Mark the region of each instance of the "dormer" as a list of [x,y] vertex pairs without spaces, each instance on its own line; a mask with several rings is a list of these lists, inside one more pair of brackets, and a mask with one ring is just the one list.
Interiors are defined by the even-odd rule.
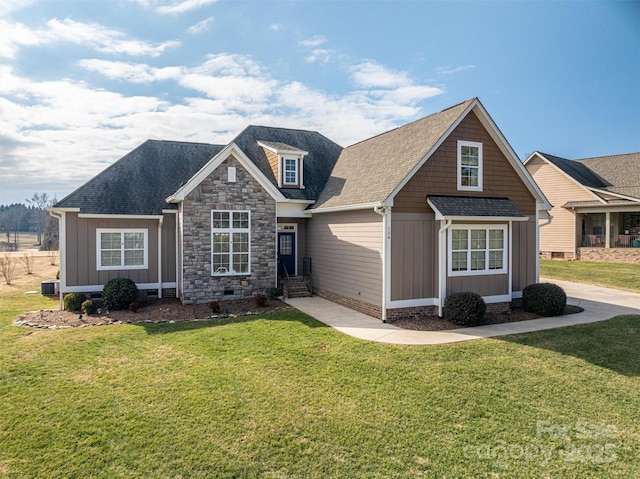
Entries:
[[263,148],[275,177],[279,188],[291,188],[304,189],[303,166],[303,160],[308,152],[281,142],[258,141],[258,145]]

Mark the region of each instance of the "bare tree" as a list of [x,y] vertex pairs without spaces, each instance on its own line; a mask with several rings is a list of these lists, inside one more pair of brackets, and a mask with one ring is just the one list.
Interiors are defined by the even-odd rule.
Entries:
[[29,275],[33,274],[34,265],[35,261],[35,256],[31,253],[29,253],[25,252],[20,259],[20,261],[22,264],[24,268],[26,273]]
[[3,276],[7,285],[9,285],[12,283],[13,277],[15,271],[16,263],[13,257],[6,253],[0,260],[0,272]]
[[41,194],[35,192],[31,199],[26,199],[26,202],[35,209],[34,216],[34,225],[36,229],[37,238],[37,242],[40,246],[42,243],[42,233],[45,227],[47,213],[46,212],[46,208],[52,204],[52,200],[46,192]]
[[50,264],[52,266],[56,265],[58,257],[58,250],[54,249],[47,249],[47,257],[49,258]]

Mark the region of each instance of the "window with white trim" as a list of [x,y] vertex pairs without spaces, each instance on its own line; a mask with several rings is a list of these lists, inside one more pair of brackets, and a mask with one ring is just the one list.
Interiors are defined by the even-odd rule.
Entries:
[[452,226],[450,230],[448,250],[449,254],[449,276],[483,274],[503,274],[507,272],[507,225],[497,225],[495,226]]
[[97,258],[96,262],[98,270],[142,269],[148,269],[148,229],[128,229],[98,228],[96,231],[96,250]]
[[298,173],[297,171],[298,159],[292,158],[284,158],[284,185],[298,185]]
[[226,211],[212,210],[211,215],[211,222],[212,228],[211,232],[212,254],[211,260],[212,268],[212,276],[219,275],[245,275],[250,273],[250,211]]
[[483,177],[483,154],[482,143],[477,142],[463,141],[461,140],[457,142],[457,189],[467,191],[482,191],[483,187],[482,183]]

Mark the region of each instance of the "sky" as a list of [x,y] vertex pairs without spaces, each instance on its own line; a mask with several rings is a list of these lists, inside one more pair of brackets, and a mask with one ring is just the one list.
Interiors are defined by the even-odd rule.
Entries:
[[640,151],[640,1],[387,1],[63,0],[0,0],[0,204],[23,202],[37,191],[61,199],[147,139],[156,139],[226,144],[250,124],[316,130],[344,147],[477,96],[522,160],[535,150],[571,159]]

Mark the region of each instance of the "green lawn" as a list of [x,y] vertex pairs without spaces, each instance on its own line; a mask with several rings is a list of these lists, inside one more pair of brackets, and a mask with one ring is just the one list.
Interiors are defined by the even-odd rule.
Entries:
[[640,264],[606,263],[581,261],[540,260],[540,275],[544,277],[590,284],[631,291],[640,292]]
[[494,340],[482,340],[441,346],[407,347],[369,343],[345,336],[296,311],[219,323],[198,322],[140,326],[124,325],[55,331],[35,330],[12,325],[18,311],[52,306],[49,301],[17,292],[0,294],[0,478],[245,478],[377,478],[433,477],[442,478],[587,478],[640,477],[640,316],[623,316],[608,322]]

